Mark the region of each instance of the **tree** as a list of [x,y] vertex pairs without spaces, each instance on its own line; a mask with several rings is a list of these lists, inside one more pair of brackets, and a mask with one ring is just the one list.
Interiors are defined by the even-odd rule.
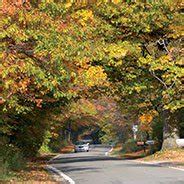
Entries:
[[[87,51],[92,47],[89,40],[93,31],[93,27],[91,24],[91,29],[85,29],[86,24],[91,21],[91,14],[86,14],[82,11],[79,13],[73,12],[73,8],[64,3],[43,3],[37,8],[26,7],[20,4],[20,7],[13,9],[13,11],[2,11],[1,14],[2,19],[1,23],[2,33],[0,38],[1,42],[0,70],[1,110],[1,114],[3,114],[3,124],[4,130],[11,126],[10,135],[18,140],[28,129],[36,129],[37,125],[30,119],[30,115],[41,117],[38,121],[42,121],[43,132],[51,127],[43,124],[48,120],[42,118],[44,113],[49,114],[53,107],[59,108],[66,105],[75,98],[78,98],[87,92],[90,88],[105,85],[106,81],[106,74],[101,66],[90,66],[90,60],[96,53]],[[33,154],[35,154],[41,144],[44,133],[40,136],[40,140],[38,144],[28,139],[30,144],[37,144]],[[4,131],[2,135],[10,136],[8,132]],[[35,137],[39,135],[35,131]],[[19,147],[21,148],[23,143],[20,143]],[[25,122],[29,122],[29,127]],[[67,12],[70,16],[66,16]]]
[[163,148],[166,149],[176,145],[168,143],[172,141],[174,144],[176,137],[174,132],[179,124],[173,124],[170,120],[171,112],[176,112],[183,107],[183,101],[181,97],[182,93],[182,83],[183,71],[181,62],[182,58],[180,54],[182,50],[181,41],[182,33],[181,29],[182,19],[180,11],[181,7],[179,2],[174,2],[176,3],[174,7],[166,2],[156,3],[137,3],[101,4],[94,8],[95,14],[114,28],[116,33],[112,35],[112,39],[110,43],[106,42],[107,53],[103,65],[110,79],[117,87],[116,93],[117,91],[120,95],[122,100],[126,107],[137,109],[138,114],[142,114],[145,111],[156,110],[159,114],[163,116],[164,126],[164,139]]
[[[175,1],[172,5],[166,1],[146,3],[140,2],[110,2],[106,3],[102,2],[94,3],[69,3],[50,1],[51,2],[44,1],[33,7],[28,3],[22,4],[17,8],[12,7],[12,11],[1,11],[1,15],[2,19],[0,27],[3,28],[0,40],[2,54],[0,56],[0,95],[1,113],[5,117],[3,121],[4,130],[9,126],[9,122],[12,122],[12,117],[16,116],[20,120],[23,116],[29,119],[28,115],[38,113],[40,117],[43,112],[48,112],[53,110],[60,111],[61,107],[65,106],[73,100],[81,98],[93,98],[100,93],[107,94],[120,102],[120,106],[124,109],[123,113],[130,117],[134,114],[134,119],[138,119],[139,116],[150,114],[150,112],[157,111],[158,116],[163,115],[165,141],[173,131],[172,124],[176,129],[179,121],[170,122],[171,118],[167,118],[181,110],[183,108],[182,93],[182,86],[181,88],[183,74],[181,53],[182,51],[181,43],[182,31],[181,27],[182,21],[182,17],[181,13],[182,9],[179,1]],[[9,135],[6,131],[5,135]]]

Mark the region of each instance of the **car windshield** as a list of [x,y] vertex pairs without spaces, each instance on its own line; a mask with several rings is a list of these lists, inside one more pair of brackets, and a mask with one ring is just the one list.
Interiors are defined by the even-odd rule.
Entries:
[[82,141],[78,141],[77,140],[76,145],[82,145],[87,143]]

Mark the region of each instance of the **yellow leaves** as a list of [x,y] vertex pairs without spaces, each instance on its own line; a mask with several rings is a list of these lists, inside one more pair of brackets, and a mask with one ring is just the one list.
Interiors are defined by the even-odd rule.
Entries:
[[[88,58],[84,56],[83,58],[77,58],[76,56],[76,59],[75,64],[80,67],[84,69],[88,68],[89,66],[89,58]],[[79,55],[81,54],[79,53],[78,53]],[[78,59],[78,60],[77,61],[77,59]]]
[[87,21],[91,20],[89,21],[93,20],[93,12],[90,10],[82,10],[78,11],[71,16],[75,19],[78,19],[79,23],[83,26],[86,26]]
[[148,131],[148,132],[152,130],[151,126],[152,116],[148,115],[143,115],[139,118],[140,122],[140,130],[144,131]]
[[79,117],[83,115],[85,116],[86,114],[87,116],[89,115],[94,116],[92,115],[96,115],[97,112],[96,109],[95,105],[89,101],[85,99],[80,99],[79,101],[72,103],[69,107],[69,112],[70,116],[77,117],[81,118]]
[[150,56],[145,57],[147,58],[141,57],[140,56],[138,63],[139,61],[139,65],[144,66],[142,65],[147,65],[152,62],[153,58]]
[[109,52],[109,57],[112,58],[120,59],[121,57],[121,59],[125,57],[128,51],[127,47],[126,49],[125,46],[120,44],[121,45],[115,44],[111,44],[107,49],[108,54]]
[[147,86],[142,85],[138,85],[133,88],[137,93],[139,93],[143,90],[147,89]]
[[145,102],[138,104],[139,109],[140,108],[143,108],[148,107],[152,105],[151,102]]
[[165,64],[169,64],[167,63],[173,59],[168,55],[163,55],[165,56],[160,57],[159,61],[160,59],[160,63],[164,65]]
[[114,66],[117,67],[122,65],[123,62],[124,61],[120,60],[116,62]]
[[97,85],[97,86],[105,84],[103,83],[106,82],[107,78],[107,76],[104,72],[103,68],[99,66],[92,66],[85,72],[84,76],[85,84],[89,87],[91,87]]
[[173,34],[172,32],[169,36],[175,39],[180,37],[184,36],[184,26],[182,25],[172,25],[171,24],[170,29],[173,30]]
[[[182,66],[184,65],[184,63],[183,58],[179,58],[181,59],[176,60],[176,64]],[[184,53],[184,48],[183,51]]]
[[54,132],[51,133],[51,134],[53,138],[58,138],[59,136],[59,134]]
[[53,86],[57,86],[58,84],[57,80],[53,80],[52,82]]
[[138,93],[141,92],[142,88],[138,86],[137,86],[134,88]]
[[122,1],[118,0],[112,0],[113,3],[116,4],[120,3]]
[[66,3],[65,6],[66,8],[70,8],[72,5],[72,3],[70,2]]
[[88,69],[81,69],[78,74],[78,77],[75,78],[75,82],[74,83],[78,86],[83,88],[87,88],[85,89],[95,86],[106,86],[108,85],[107,76],[105,72],[104,73],[104,69],[100,66],[90,66],[92,67],[88,67]]

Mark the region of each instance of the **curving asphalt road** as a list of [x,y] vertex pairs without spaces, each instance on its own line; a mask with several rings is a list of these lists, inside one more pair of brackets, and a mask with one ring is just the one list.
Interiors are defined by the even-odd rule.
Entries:
[[108,147],[99,146],[91,148],[90,152],[84,153],[80,153],[62,154],[57,158],[53,160],[50,164],[57,169],[61,171],[74,180],[76,184],[184,184],[184,171],[177,170],[165,167],[155,165],[138,163],[130,160],[123,160],[107,156],[105,156],[105,152],[107,152],[110,148]]

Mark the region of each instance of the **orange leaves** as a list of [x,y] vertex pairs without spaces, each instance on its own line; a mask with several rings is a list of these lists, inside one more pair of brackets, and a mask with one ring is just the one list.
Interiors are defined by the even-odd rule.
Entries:
[[23,93],[27,91],[27,88],[30,82],[30,80],[31,79],[27,78],[23,80],[20,80],[18,84],[19,91],[21,91]]
[[140,123],[140,128],[142,131],[146,131],[150,132],[152,130],[151,125],[151,121],[152,123],[153,117],[149,114],[145,114],[139,117]]
[[152,115],[148,114],[142,114],[144,115],[140,116],[139,120],[142,122],[145,122],[150,123],[153,119]]
[[140,127],[141,130],[144,131],[150,132],[152,129],[152,127],[151,127],[154,116],[158,115],[156,114],[158,113],[154,110],[152,111],[151,111],[142,115],[139,117]]
[[42,101],[44,100],[40,99],[36,99],[35,102],[36,102],[36,106],[40,108],[42,107]]
[[29,0],[24,1],[22,0],[3,0],[2,3],[2,8],[3,12],[10,13],[8,14],[13,14],[19,9],[24,6],[24,7],[28,8],[30,7]]
[[5,100],[1,97],[0,98],[0,105],[4,104]]
[[58,31],[59,31],[63,30],[67,28],[67,24],[63,22],[61,22],[58,27]]

